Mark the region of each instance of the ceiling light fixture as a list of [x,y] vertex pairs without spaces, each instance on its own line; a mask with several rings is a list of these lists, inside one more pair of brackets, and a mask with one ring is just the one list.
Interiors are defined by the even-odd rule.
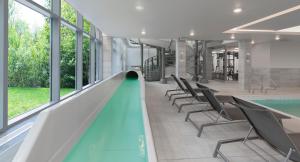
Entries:
[[142,30],[141,34],[144,35],[146,35],[146,31],[144,30]]
[[257,20],[251,22],[240,26],[234,28],[224,32],[225,33],[230,33],[230,31],[232,31],[234,29],[238,30],[243,29],[250,26],[266,21],[274,18],[277,17],[284,15],[291,12],[296,11],[300,9],[300,5],[297,5],[297,6],[290,8],[286,10],[284,10],[280,12],[276,13],[272,15],[267,16]]
[[192,30],[190,33],[190,36],[194,36],[195,34]]
[[235,35],[233,33],[231,36],[231,39],[235,39]]
[[251,44],[254,45],[255,43],[254,39],[253,41],[252,39]]
[[242,12],[242,8],[236,8],[232,11],[235,13],[241,13]]
[[276,35],[275,38],[275,40],[280,40],[280,38],[281,40],[280,35]]
[[141,5],[136,5],[135,9],[136,7],[136,10],[140,11],[144,10],[144,7]]

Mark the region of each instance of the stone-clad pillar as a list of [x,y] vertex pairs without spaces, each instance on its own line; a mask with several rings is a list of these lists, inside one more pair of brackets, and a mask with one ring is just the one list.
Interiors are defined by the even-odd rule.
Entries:
[[176,76],[178,77],[185,76],[186,74],[186,42],[182,40],[176,40]]
[[251,85],[251,64],[251,44],[247,41],[239,41],[239,69],[238,73],[239,79],[239,84],[241,89],[245,89],[249,90]]
[[165,66],[166,62],[165,57],[165,50],[166,49],[162,48],[161,52],[160,56],[161,55],[160,59],[161,63],[161,83],[166,84],[167,82],[166,78],[165,77]]

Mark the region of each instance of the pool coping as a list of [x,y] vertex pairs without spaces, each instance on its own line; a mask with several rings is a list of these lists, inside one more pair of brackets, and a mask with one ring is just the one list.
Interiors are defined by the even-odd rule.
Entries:
[[[277,113],[290,117],[290,118],[300,120],[300,117],[287,113],[277,110],[271,107],[260,104],[253,101],[254,100],[261,100],[272,99],[276,100],[277,98],[277,100],[282,99],[280,100],[285,99],[287,100],[287,98],[283,97],[280,98],[280,96],[270,96],[263,98],[261,95],[260,97],[256,96],[233,96],[239,99],[241,99],[251,103],[262,107]],[[299,97],[294,97],[296,98],[288,98],[291,99],[300,99]]]
[[142,113],[143,113],[143,118],[144,128],[146,140],[147,153],[148,157],[148,162],[157,162],[157,154],[154,146],[154,142],[153,137],[152,130],[150,126],[149,116],[148,115],[145,99],[145,81],[143,76],[141,72],[139,71],[137,71],[138,75],[139,75],[140,89]]

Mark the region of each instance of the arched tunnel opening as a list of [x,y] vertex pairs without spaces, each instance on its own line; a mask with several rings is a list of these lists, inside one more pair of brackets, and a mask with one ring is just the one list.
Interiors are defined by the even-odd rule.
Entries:
[[130,79],[134,80],[138,79],[138,73],[134,71],[130,71],[126,73],[126,79]]

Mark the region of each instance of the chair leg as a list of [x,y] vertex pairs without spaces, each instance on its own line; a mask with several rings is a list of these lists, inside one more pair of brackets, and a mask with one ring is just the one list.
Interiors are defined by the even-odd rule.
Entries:
[[222,122],[219,122],[209,123],[201,125],[198,131],[198,135],[196,136],[200,137],[202,134],[203,130],[205,127],[214,126],[223,125],[232,124],[241,123],[245,123],[249,121],[243,120],[239,120],[237,121]]
[[165,94],[165,96],[167,96],[169,92],[176,91],[180,91],[177,89],[173,89],[171,90],[167,90]]
[[206,109],[208,110],[203,110],[191,111],[187,113],[185,120],[186,122],[190,120],[190,116],[191,114],[203,112],[214,111],[213,109]]
[[173,89],[171,90],[167,90],[165,94],[165,97],[166,95],[169,99],[170,92],[178,92],[178,93],[182,90],[178,89]]
[[294,152],[294,149],[290,148],[289,152],[288,153],[283,162],[288,162],[292,153]]
[[173,99],[172,106],[174,106],[175,102],[178,100],[182,99],[186,99],[195,98],[192,96],[185,96],[183,97],[178,97]]
[[172,97],[178,95],[183,95],[187,93],[180,92],[182,93],[177,93],[169,95],[169,101],[171,101]]
[[165,94],[165,96],[167,96],[169,91],[168,89]]
[[[228,158],[226,158],[226,157],[220,150],[221,146],[224,144],[234,143],[239,142],[243,142],[245,138],[235,138],[237,139],[232,139],[222,140],[218,141],[214,151],[213,156],[215,159],[219,154],[220,156],[224,161],[229,162]],[[258,137],[249,137],[248,140],[254,140],[259,139]]]
[[178,109],[178,113],[182,113],[181,112],[183,108],[183,107],[193,105],[197,105],[208,104],[203,102],[202,102],[199,102],[195,103],[191,103],[181,104],[178,108],[178,106],[179,105],[175,104]]

